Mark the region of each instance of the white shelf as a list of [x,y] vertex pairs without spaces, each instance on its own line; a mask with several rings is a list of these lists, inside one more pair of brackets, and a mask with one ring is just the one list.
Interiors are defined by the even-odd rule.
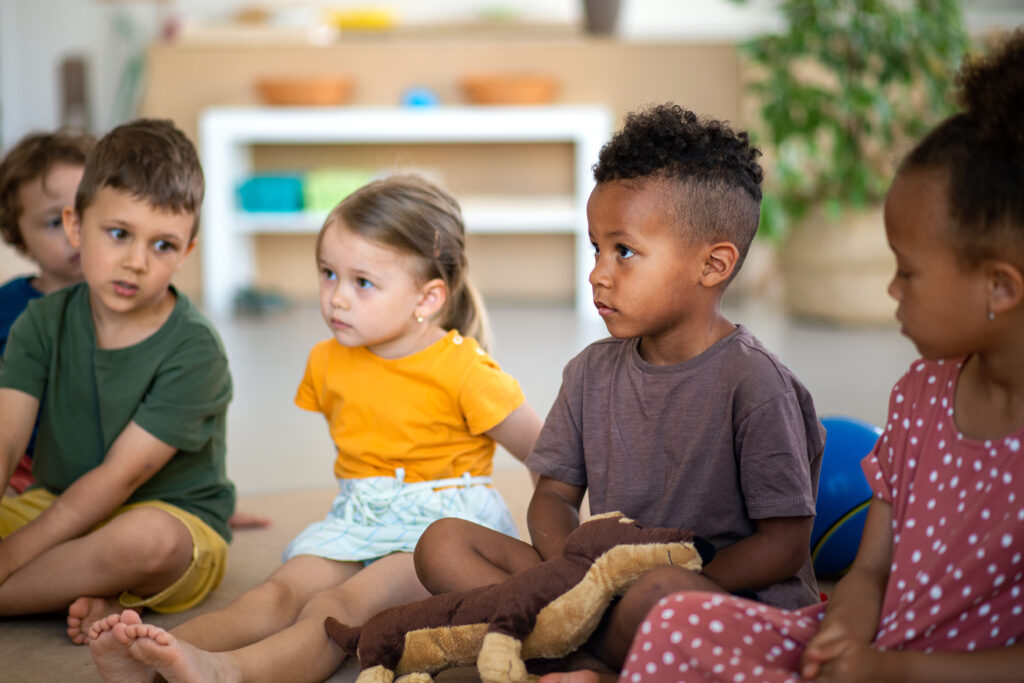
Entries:
[[[467,232],[477,234],[557,233],[572,234],[576,231],[576,209],[572,197],[554,197],[550,198],[471,196],[463,198],[460,203]],[[301,234],[318,232],[327,215],[326,211],[266,212],[237,211],[234,217],[235,230],[243,234]]]
[[594,315],[588,278],[592,261],[587,234],[585,207],[593,182],[590,170],[610,133],[611,115],[600,106],[532,106],[528,107],[449,107],[429,108],[369,107],[309,108],[265,107],[216,107],[205,110],[199,120],[200,145],[207,186],[202,218],[204,227],[203,272],[205,305],[213,314],[229,314],[234,293],[254,281],[253,236],[260,234],[308,233],[317,231],[326,215],[319,212],[273,213],[241,212],[235,205],[235,187],[252,172],[250,146],[273,144],[385,145],[430,143],[443,144],[564,142],[574,146],[573,190],[570,196],[538,196],[520,197],[501,195],[459,197],[468,232],[511,234],[574,234],[576,238],[576,300],[578,313]]

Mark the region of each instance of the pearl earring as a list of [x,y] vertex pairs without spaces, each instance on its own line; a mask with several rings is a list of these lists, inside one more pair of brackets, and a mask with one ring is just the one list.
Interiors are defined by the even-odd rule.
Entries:
[[423,316],[421,315],[417,315],[416,317],[416,321],[419,323],[423,323],[425,320]]
[[996,316],[994,312],[990,310],[989,309],[987,316],[989,321],[994,321]]

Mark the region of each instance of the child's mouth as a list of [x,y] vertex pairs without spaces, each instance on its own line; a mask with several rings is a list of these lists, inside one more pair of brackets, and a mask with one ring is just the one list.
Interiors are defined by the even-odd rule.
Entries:
[[114,292],[121,296],[132,296],[139,290],[138,286],[130,283],[119,281],[115,281],[113,284]]

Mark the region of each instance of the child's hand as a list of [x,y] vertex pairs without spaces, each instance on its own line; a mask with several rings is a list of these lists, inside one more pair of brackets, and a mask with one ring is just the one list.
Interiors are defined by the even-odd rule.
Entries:
[[807,646],[802,659],[801,674],[805,679],[819,681],[823,683],[854,683],[860,681],[879,681],[879,653],[867,643],[854,639],[843,625],[837,622],[825,625]]
[[809,642],[804,652],[802,659],[801,673],[804,678],[810,680],[816,679],[824,664],[837,658],[850,645],[850,635],[846,628],[838,621],[825,622],[821,629]]

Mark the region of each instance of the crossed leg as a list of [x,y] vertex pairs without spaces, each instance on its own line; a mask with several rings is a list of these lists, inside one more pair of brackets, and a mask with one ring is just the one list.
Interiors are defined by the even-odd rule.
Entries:
[[152,507],[141,507],[120,514],[104,526],[85,535],[57,545],[42,553],[16,571],[0,585],[0,616],[40,613],[68,609],[68,634],[75,643],[84,643],[86,634],[93,621],[101,617],[115,605],[116,597],[126,589],[138,595],[151,595],[169,586],[185,572],[192,558],[192,539],[185,525],[166,512]]
[[[93,651],[97,667],[109,683],[129,680],[116,677],[129,668],[124,660],[129,657],[147,668],[141,676],[135,671],[131,680],[147,680],[157,673],[171,683],[202,681],[322,681],[343,662],[344,654],[327,636],[322,623],[327,616],[333,616],[348,624],[360,624],[384,608],[421,599],[429,595],[416,578],[411,554],[393,554],[375,562],[335,587],[316,593],[300,611],[293,624],[247,646],[227,651],[216,652],[191,644],[176,636],[181,628],[169,633],[157,627],[134,622],[132,616],[125,617],[132,623],[122,624],[116,620],[109,633],[99,631]],[[116,641],[120,647],[110,644],[110,639]]]

